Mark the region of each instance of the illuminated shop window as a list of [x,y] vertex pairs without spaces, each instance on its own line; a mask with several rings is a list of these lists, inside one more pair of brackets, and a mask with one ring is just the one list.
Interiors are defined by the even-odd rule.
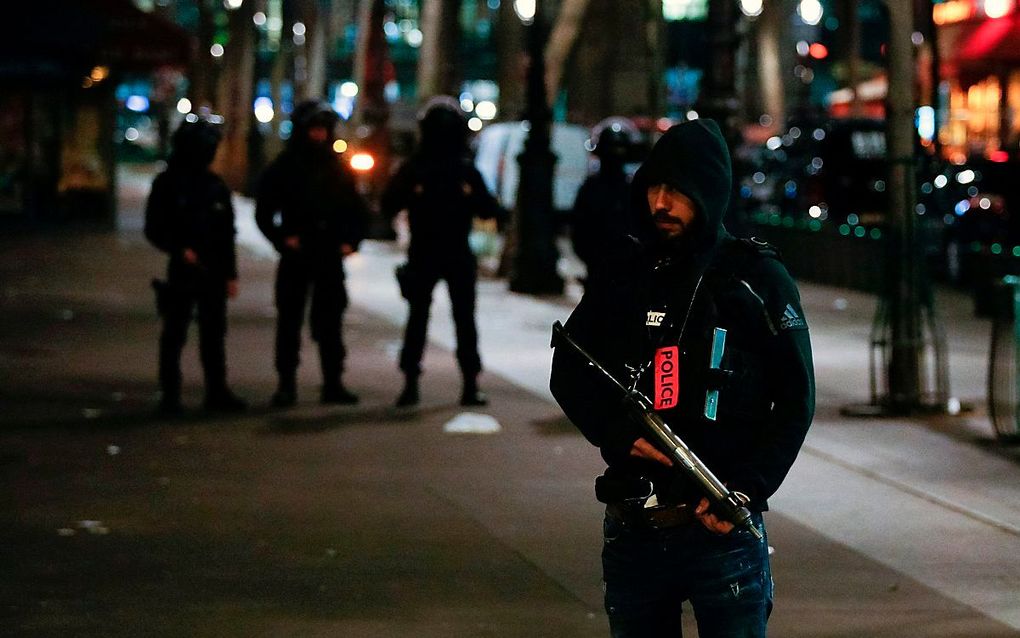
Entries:
[[1020,135],[1020,71],[1014,71],[1009,74],[1007,89],[1007,104],[1011,115],[1010,130],[1007,139],[1017,139]]
[[663,0],[663,15],[666,20],[674,21],[687,20],[703,20],[707,18],[708,9],[707,0]]

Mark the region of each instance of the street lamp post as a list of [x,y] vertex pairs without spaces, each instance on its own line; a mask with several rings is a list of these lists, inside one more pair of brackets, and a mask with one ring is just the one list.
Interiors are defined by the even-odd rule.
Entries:
[[530,126],[523,151],[518,157],[520,172],[515,214],[516,251],[512,263],[510,290],[530,294],[563,294],[563,281],[557,272],[558,251],[555,244],[556,224],[553,203],[553,176],[556,160],[555,154],[550,150],[552,114],[546,97],[544,51],[547,38],[547,29],[543,17],[542,2],[533,0],[516,0],[523,9],[517,13],[527,25],[527,47],[530,60],[527,73],[526,106],[525,118]]
[[889,1],[888,6],[890,19],[888,121],[888,148],[890,167],[889,191],[890,215],[889,264],[895,288],[887,297],[892,338],[888,382],[890,407],[898,411],[909,411],[920,404],[920,364],[919,359],[921,338],[920,301],[920,255],[918,250],[914,208],[916,204],[914,172],[914,63],[910,35],[913,29],[913,12],[911,3]]
[[[946,364],[944,331],[935,310],[934,298],[926,275],[916,222],[915,136],[914,117],[916,106],[915,87],[916,71],[912,41],[914,14],[912,4],[895,0],[886,0],[890,29],[888,49],[887,146],[889,168],[885,284],[878,306],[872,332],[871,404],[864,406],[848,406],[842,412],[851,416],[882,416],[934,411],[955,414],[961,410],[959,403],[949,397],[948,369]],[[884,383],[879,387],[876,359],[879,354],[885,375]]]

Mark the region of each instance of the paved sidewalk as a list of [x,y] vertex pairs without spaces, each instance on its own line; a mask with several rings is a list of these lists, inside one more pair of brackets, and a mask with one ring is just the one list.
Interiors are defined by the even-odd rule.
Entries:
[[[406,310],[391,275],[400,251],[392,244],[370,243],[349,264],[352,307],[345,327],[351,352],[349,383],[363,398],[356,408],[326,408],[316,404],[318,378],[314,350],[306,343],[299,408],[281,412],[264,408],[272,389],[273,261],[251,226],[250,207],[240,200],[242,295],[231,307],[229,360],[233,384],[255,407],[240,418],[211,418],[196,411],[174,422],[152,416],[157,324],[147,283],[163,262],[138,234],[138,215],[148,176],[129,172],[123,182],[121,232],[0,237],[0,474],[7,485],[0,512],[0,636],[522,636],[607,636],[599,583],[600,512],[590,490],[602,462],[547,397],[549,325],[567,316],[578,291],[563,298],[538,299],[509,293],[499,279],[480,284],[479,321],[491,408],[474,412],[497,419],[502,429],[491,435],[447,434],[443,426],[460,415],[448,304],[441,290],[433,311],[421,409],[402,412],[391,407],[400,385],[394,362]],[[971,317],[966,299],[949,293],[940,300],[949,325],[954,393],[979,409],[964,418],[853,421],[839,416],[839,406],[866,399],[866,340],[874,300],[847,291],[804,285],[805,308],[812,326],[819,386],[819,414],[807,445],[768,516],[778,597],[770,635],[813,637],[1020,637],[1020,454],[995,444],[982,407],[988,324]],[[186,354],[187,402],[197,406],[202,396],[192,343]]]
[[[1020,472],[1017,449],[1000,449],[993,440],[983,405],[990,325],[970,316],[969,300],[953,293],[941,299],[949,330],[952,387],[957,396],[977,409],[967,416],[920,419],[849,419],[840,415],[839,407],[867,401],[867,338],[875,302],[866,295],[806,284],[803,288],[805,310],[812,326],[818,381],[818,415],[802,455],[783,488],[772,501],[774,511],[847,548],[860,553],[1020,631],[1020,509]],[[503,281],[483,283],[479,303],[483,358],[490,369],[539,396],[548,398],[549,326],[569,313],[569,305],[562,300],[544,301],[507,293]],[[376,315],[402,319],[402,308],[395,304],[388,276],[396,259],[389,246],[370,246],[352,270],[352,296]],[[453,347],[447,307],[437,303],[432,326],[436,340],[447,348]],[[782,537],[773,536],[780,552],[784,550]]]
[[[841,416],[839,407],[866,402],[868,395],[868,337],[876,301],[869,295],[805,283],[802,289],[806,312],[811,320],[818,381],[818,415],[803,455],[774,501],[773,509],[840,543],[1020,630],[1020,474],[1018,450],[997,448],[984,409],[990,323],[973,316],[970,298],[957,292],[943,291],[938,302],[947,327],[953,396],[975,410],[963,416],[910,419],[852,419]],[[564,298],[538,299],[506,292],[505,282],[495,280],[482,283],[478,310],[483,356],[489,368],[535,394],[551,400],[546,383],[551,355],[548,345],[550,324],[566,317],[581,291],[573,285]],[[401,256],[390,244],[370,244],[351,265],[352,296],[362,306],[401,325],[404,310],[391,275]],[[432,339],[446,348],[454,348],[452,323],[443,293],[433,310]],[[246,234],[248,244],[259,250],[260,238]],[[575,268],[568,256],[560,266],[566,273]]]

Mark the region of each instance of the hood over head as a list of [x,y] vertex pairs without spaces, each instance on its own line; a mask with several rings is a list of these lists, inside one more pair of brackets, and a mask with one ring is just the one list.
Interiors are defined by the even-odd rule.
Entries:
[[[291,114],[292,129],[288,143],[293,148],[331,148],[335,140],[336,128],[339,121],[339,116],[327,103],[314,100],[308,100],[297,105]],[[307,138],[309,130],[316,127],[324,127],[327,132],[327,141],[321,144],[314,143]]]
[[732,180],[731,158],[724,138],[715,120],[698,119],[674,125],[656,142],[649,155],[633,179],[633,213],[636,217],[639,239],[662,244],[653,225],[646,197],[648,187],[663,184],[667,185],[686,195],[693,201],[697,210],[695,222],[687,233],[673,242],[667,242],[663,248],[668,251],[670,244],[677,243],[691,247],[694,253],[710,253],[726,234],[721,223],[729,204]]
[[171,140],[171,153],[168,159],[168,164],[176,169],[193,170],[204,170],[213,162],[222,136],[219,126],[206,119],[191,116],[183,121],[173,134]]
[[430,99],[421,109],[418,122],[421,134],[420,143],[421,152],[426,155],[441,156],[459,156],[467,151],[469,132],[466,119],[458,101],[449,96],[437,96]]

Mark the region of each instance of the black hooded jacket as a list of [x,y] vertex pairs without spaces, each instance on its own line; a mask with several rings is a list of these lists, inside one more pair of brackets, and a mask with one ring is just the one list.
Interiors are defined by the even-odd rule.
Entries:
[[292,236],[300,237],[301,254],[317,263],[321,261],[331,264],[340,258],[340,246],[345,243],[356,249],[364,235],[368,212],[366,204],[357,191],[354,177],[332,148],[333,138],[321,144],[308,141],[308,130],[313,126],[322,126],[332,131],[337,116],[324,107],[303,117],[295,108],[294,127],[286,148],[270,165],[262,176],[257,190],[256,221],[261,231],[280,252],[286,254],[285,239]]
[[599,172],[587,178],[578,191],[573,208],[572,242],[576,254],[587,266],[586,286],[597,285],[607,278],[612,258],[610,252],[619,238],[629,235],[631,222],[628,212],[630,208],[630,184],[621,161],[603,160]]
[[475,218],[489,219],[504,217],[504,211],[488,190],[480,174],[467,155],[467,126],[457,106],[454,111],[442,104],[427,109],[421,123],[421,141],[419,149],[404,162],[389,182],[381,198],[381,213],[390,221],[402,210],[407,210],[410,233],[408,260],[416,269],[443,269],[447,267],[473,267],[474,259],[468,240]]
[[[814,380],[808,329],[796,287],[774,250],[752,240],[736,240],[721,225],[730,198],[730,158],[719,128],[710,120],[697,120],[672,127],[658,142],[633,181],[633,219],[637,234],[622,251],[610,285],[587,291],[565,326],[568,332],[625,385],[634,385],[653,401],[657,390],[655,352],[677,345],[679,388],[674,404],[662,406],[658,413],[722,481],[751,497],[753,509],[767,509],[767,499],[778,488],[796,458],[814,413]],[[701,494],[674,469],[628,456],[635,439],[645,436],[640,425],[626,415],[619,396],[571,351],[559,346],[553,360],[551,390],[568,417],[601,452],[609,467],[606,475],[623,485],[640,485],[645,478],[653,482],[660,502],[695,502]],[[695,221],[678,240],[662,240],[652,223],[646,197],[648,187],[664,183],[688,196],[696,205]],[[721,374],[708,370],[714,329],[727,330]],[[718,419],[705,417],[706,394],[718,389]]]
[[[168,277],[178,283],[205,280],[211,282],[237,279],[234,215],[230,191],[222,179],[208,168],[214,156],[218,139],[192,143],[194,136],[183,135],[179,133],[175,137],[174,151],[169,158],[167,169],[155,178],[146,206],[144,232],[149,242],[170,256]],[[182,255],[187,248],[196,252],[199,262],[197,266],[186,265]]]

